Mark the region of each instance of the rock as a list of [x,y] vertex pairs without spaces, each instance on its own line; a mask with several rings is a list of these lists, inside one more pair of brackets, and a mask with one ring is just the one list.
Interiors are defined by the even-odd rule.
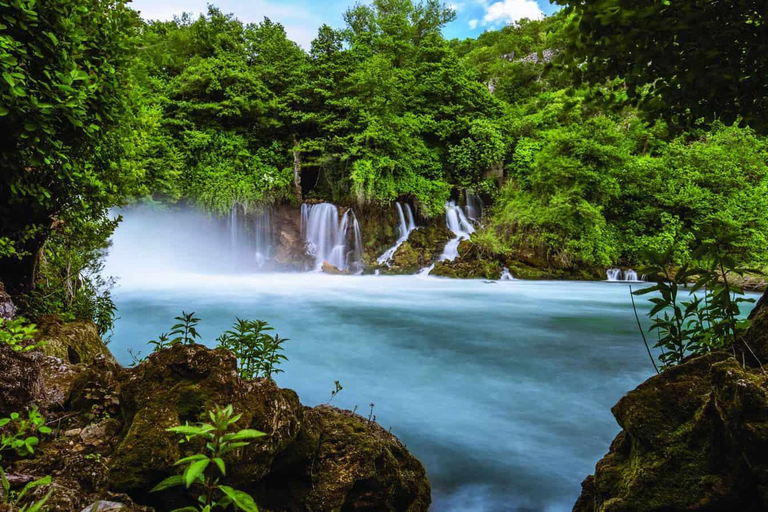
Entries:
[[43,352],[47,355],[59,358],[72,364],[83,363],[88,364],[92,362],[96,356],[100,354],[108,358],[115,359],[100,338],[96,325],[91,321],[77,320],[65,323],[60,317],[48,316],[41,320],[39,326],[39,339],[44,340]]
[[421,227],[411,233],[409,239],[402,244],[395,252],[389,267],[383,266],[379,268],[381,272],[387,274],[413,274],[435,262],[442,253],[447,242],[453,237],[453,233],[443,225],[433,226]]
[[[574,508],[574,512],[591,512],[762,511],[768,508],[768,377],[755,363],[745,368],[728,353],[715,353],[693,359],[651,378],[621,399],[611,410],[622,430],[613,442],[607,455],[597,464],[594,476],[585,480],[581,495]],[[753,324],[746,336],[747,341],[757,354],[768,353],[768,306],[765,295],[753,314]]]
[[342,270],[337,267],[326,261],[323,261],[322,266],[322,272],[333,275],[350,275],[349,271]]
[[37,402],[43,396],[44,384],[40,369],[40,365],[34,353],[23,353],[14,351],[9,345],[0,344],[0,418],[6,417],[13,412],[22,412]]
[[81,512],[108,512],[125,511],[128,509],[124,503],[111,501],[97,501],[82,510]]
[[16,313],[16,308],[9,294],[5,290],[3,283],[0,280],[0,319],[6,320],[10,320],[14,318]]
[[44,436],[32,457],[11,461],[6,468],[9,473],[39,477],[52,475],[53,485],[36,488],[30,497],[38,500],[53,490],[49,510],[86,511],[97,501],[120,503],[128,511],[149,511],[143,506],[153,506],[160,512],[192,504],[189,494],[180,488],[157,494],[148,491],[163,479],[178,472],[175,461],[198,451],[198,447],[179,443],[178,437],[166,430],[172,426],[206,420],[208,411],[217,405],[231,404],[241,416],[236,427],[261,430],[268,435],[227,459],[226,483],[253,495],[264,510],[384,510],[418,512],[428,510],[431,490],[423,467],[396,438],[376,424],[357,415],[327,406],[309,408],[301,405],[295,392],[279,388],[272,380],[245,381],[239,377],[234,356],[226,351],[212,350],[200,345],[178,345],[153,354],[136,368],[124,369],[102,353],[95,356],[90,364],[73,364],[41,353],[19,354],[0,346],[0,390],[1,406],[21,409],[35,402],[49,421],[56,422],[58,436]]

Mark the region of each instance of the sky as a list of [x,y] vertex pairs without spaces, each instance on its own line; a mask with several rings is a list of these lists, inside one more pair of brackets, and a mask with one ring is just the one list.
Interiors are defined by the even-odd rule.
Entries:
[[[143,18],[169,20],[174,16],[183,12],[202,13],[206,11],[208,3],[212,3],[227,13],[232,13],[243,22],[259,22],[265,17],[282,24],[290,38],[298,43],[305,49],[309,49],[319,27],[324,23],[336,28],[344,27],[342,15],[345,10],[354,4],[356,0],[327,0],[323,1],[301,0],[133,0],[132,7],[141,12]],[[486,30],[496,29],[523,18],[537,18],[555,11],[557,6],[551,6],[548,0],[446,0],[447,4],[457,12],[457,18],[445,28],[444,35],[449,38],[475,37]]]

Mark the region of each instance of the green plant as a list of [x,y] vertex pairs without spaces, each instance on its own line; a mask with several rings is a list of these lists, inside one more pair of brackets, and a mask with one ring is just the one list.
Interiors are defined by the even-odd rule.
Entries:
[[[645,257],[653,263],[643,271],[647,274],[657,276],[658,282],[652,286],[633,292],[634,295],[659,294],[649,299],[653,306],[647,315],[653,320],[649,331],[656,331],[659,337],[655,347],[662,350],[659,358],[663,369],[681,363],[686,357],[721,350],[733,350],[750,324],[749,320],[741,318],[740,305],[755,300],[742,297],[745,291],[731,282],[732,274],[743,275],[748,272],[754,273],[758,271],[737,267],[734,258],[728,255],[722,243],[701,245],[693,254],[705,263],[706,267],[692,268],[686,263],[673,272],[671,268],[672,254],[670,250],[665,253],[650,253]],[[687,300],[680,298],[680,289],[686,289],[695,278]]]
[[[52,480],[51,476],[49,475],[37,480],[27,483],[18,493],[11,490],[9,482],[2,467],[0,467],[0,482],[3,491],[1,503],[9,505],[19,505],[28,492],[37,487],[51,484]],[[52,491],[41,500],[21,507],[20,512],[39,512],[49,499]]]
[[237,357],[240,376],[246,379],[252,379],[263,377],[271,379],[272,375],[283,372],[279,367],[282,362],[287,361],[287,357],[282,354],[282,345],[287,339],[282,338],[276,333],[272,335],[267,333],[274,330],[267,322],[256,320],[243,320],[238,318],[234,324],[232,329],[227,331],[218,338],[219,347],[230,351]]
[[166,332],[159,335],[157,340],[152,340],[147,343],[154,347],[153,352],[157,352],[171,346],[171,342],[169,340],[169,336]]
[[330,403],[335,397],[343,388],[340,383],[340,381],[336,380],[338,381],[334,381],[334,385],[335,389],[331,391],[331,396],[328,402],[326,403],[330,404]]
[[10,450],[14,451],[18,455],[23,457],[34,453],[34,447],[39,444],[39,438],[34,434],[50,434],[53,430],[45,425],[45,419],[38,411],[37,407],[34,407],[28,411],[26,419],[17,412],[10,413],[10,417],[0,419],[0,429],[4,430],[0,434],[0,460],[2,457],[2,452]]
[[[175,345],[180,343],[185,344],[191,344],[195,342],[195,339],[200,338],[200,336],[196,328],[200,320],[199,318],[194,317],[195,312],[193,312],[188,314],[182,310],[182,315],[174,318],[178,322],[172,326],[170,336],[174,337],[170,340],[169,345]],[[156,345],[157,349],[165,348],[165,346]],[[164,343],[166,340],[159,340],[160,343]]]
[[42,341],[35,341],[35,337],[38,331],[36,325],[28,322],[23,318],[20,317],[12,320],[5,320],[0,317],[0,344],[9,345],[14,351],[21,352],[28,352],[40,348],[46,343]]
[[189,505],[173,512],[208,512],[218,509],[225,510],[231,506],[236,510],[248,512],[259,512],[256,504],[250,495],[220,483],[220,479],[226,476],[225,456],[249,445],[249,441],[265,436],[263,432],[250,429],[245,429],[230,433],[231,428],[240,418],[241,414],[235,414],[231,405],[222,408],[218,407],[209,412],[210,422],[197,425],[187,425],[169,428],[168,431],[183,436],[182,442],[203,441],[206,451],[178,460],[175,465],[184,467],[183,474],[169,477],[153,488],[151,492],[158,492],[166,489],[183,485],[188,489],[195,485],[200,491],[197,508]]

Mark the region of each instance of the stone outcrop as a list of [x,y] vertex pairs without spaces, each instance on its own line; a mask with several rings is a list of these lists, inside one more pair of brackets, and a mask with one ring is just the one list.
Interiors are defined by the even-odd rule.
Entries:
[[82,363],[91,363],[97,355],[102,355],[110,359],[114,360],[112,355],[102,341],[95,325],[92,321],[77,320],[70,322],[64,322],[60,317],[51,316],[42,319],[38,326],[39,330],[38,339],[44,342],[43,351],[46,355],[56,357],[73,364]]
[[268,435],[227,460],[227,484],[252,494],[263,511],[426,511],[430,504],[430,487],[423,467],[394,436],[361,416],[329,406],[304,407],[294,391],[278,388],[272,380],[245,381],[238,376],[235,358],[228,352],[195,345],[180,345],[152,354],[136,368],[124,369],[105,354],[96,354],[88,364],[74,364],[38,352],[20,355],[0,346],[0,414],[36,404],[56,428],[55,436],[44,437],[33,458],[6,461],[6,471],[15,478],[53,476],[53,485],[39,488],[33,496],[39,498],[52,489],[51,510],[83,511],[99,500],[114,503],[117,509],[137,512],[170,510],[193,504],[189,494],[180,489],[150,494],[151,487],[179,470],[173,462],[195,452],[195,448],[178,442],[178,437],[165,430],[172,426],[204,420],[208,411],[216,405],[230,404],[242,415],[236,427],[259,429]]
[[715,353],[692,359],[651,378],[621,399],[611,410],[622,430],[613,442],[608,453],[596,466],[595,474],[584,480],[582,493],[574,508],[574,512],[768,511],[768,376],[761,366],[768,355],[768,300],[765,295],[751,315],[753,323],[743,343],[737,348],[736,357],[727,353]]
[[435,262],[442,253],[446,244],[454,235],[445,225],[430,225],[432,226],[421,227],[411,233],[409,239],[402,244],[394,253],[390,266],[382,266],[378,269],[384,274],[413,274]]

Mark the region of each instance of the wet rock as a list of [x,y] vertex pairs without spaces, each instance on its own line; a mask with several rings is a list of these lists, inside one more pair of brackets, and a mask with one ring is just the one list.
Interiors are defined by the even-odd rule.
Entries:
[[[715,353],[693,359],[651,378],[621,399],[611,410],[622,430],[611,445],[609,453],[597,464],[594,475],[585,480],[581,496],[574,508],[574,512],[666,511],[760,511],[768,509],[768,378],[757,364],[742,366],[747,356],[745,351],[739,362],[727,353]],[[753,314],[753,324],[746,338],[758,354],[766,354],[768,342],[768,308],[765,297]]]
[[395,252],[389,267],[381,266],[380,271],[386,274],[413,274],[435,262],[441,255],[447,242],[454,237],[453,233],[443,225],[437,226],[420,227],[411,233],[408,240],[403,243]]
[[342,270],[337,267],[326,261],[323,261],[322,266],[322,271],[327,274],[334,275],[350,275],[349,271]]
[[16,312],[16,308],[9,294],[5,290],[3,283],[0,280],[0,319],[7,320],[14,319]]

